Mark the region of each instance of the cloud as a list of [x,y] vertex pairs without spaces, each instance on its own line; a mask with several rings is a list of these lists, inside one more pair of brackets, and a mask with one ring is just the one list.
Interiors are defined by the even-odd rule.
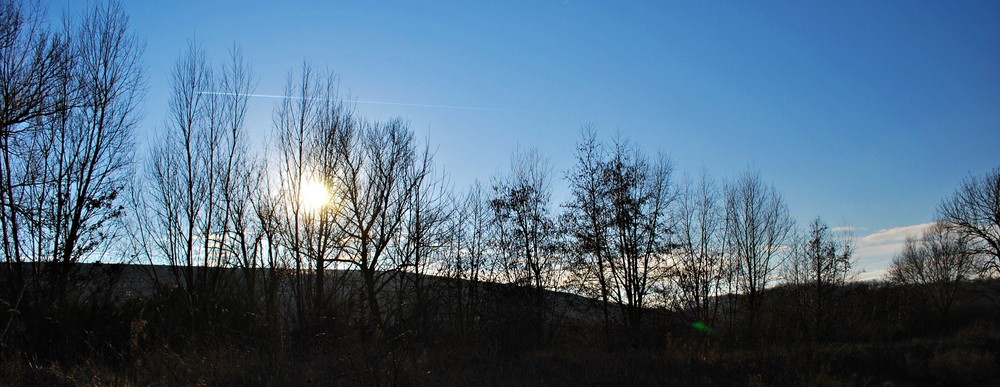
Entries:
[[855,279],[858,281],[863,281],[878,280],[884,278],[888,273],[888,269],[880,269],[872,271],[866,271],[858,275]]
[[893,257],[901,251],[908,236],[918,236],[934,223],[924,223],[913,225],[903,226],[880,230],[865,236],[857,240],[855,255],[857,259],[857,265],[863,272],[857,279],[864,280],[881,278],[885,273]]
[[858,242],[859,246],[873,246],[887,244],[903,243],[908,236],[919,236],[925,230],[930,227],[933,223],[925,223],[919,224],[892,228],[880,230],[861,238]]
[[834,227],[830,229],[831,232],[836,233],[842,233],[853,234],[858,229],[852,226],[837,226],[839,227]]
[[[397,106],[462,110],[487,111],[512,112],[522,112],[521,110],[500,108],[468,106],[433,104],[425,104],[383,101],[344,99],[334,99],[335,102]],[[279,99],[290,99],[299,100],[304,97],[270,94],[256,94],[244,93],[243,96],[256,98]],[[238,94],[226,92],[206,91],[199,91],[198,94],[214,96],[237,96]],[[312,100],[324,100],[321,98],[305,98]]]

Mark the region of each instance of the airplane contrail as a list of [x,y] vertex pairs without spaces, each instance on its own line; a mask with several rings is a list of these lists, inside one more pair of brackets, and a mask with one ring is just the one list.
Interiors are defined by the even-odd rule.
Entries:
[[[479,107],[448,105],[422,104],[396,102],[359,100],[337,99],[334,101],[341,102],[380,105],[432,108],[483,111],[494,111],[519,112],[522,110],[499,108]],[[225,92],[201,91],[197,94],[220,96],[235,96],[239,95],[258,98],[283,99],[304,99],[302,97],[282,95],[262,94],[241,94]]]

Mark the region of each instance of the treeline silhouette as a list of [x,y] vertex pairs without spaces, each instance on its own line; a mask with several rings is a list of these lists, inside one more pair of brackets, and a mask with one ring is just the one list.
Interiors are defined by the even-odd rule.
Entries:
[[[240,385],[353,384],[653,384],[996,383],[1000,234],[1000,169],[969,179],[938,207],[938,221],[924,235],[910,239],[883,281],[857,282],[853,238],[817,218],[803,227],[795,224],[780,192],[752,169],[728,181],[680,173],[663,153],[650,154],[621,135],[606,141],[588,126],[576,142],[574,166],[557,173],[538,149],[514,151],[508,172],[456,190],[403,118],[377,122],[357,114],[337,89],[337,76],[305,65],[289,74],[266,141],[254,138],[244,122],[258,76],[236,47],[219,63],[193,42],[174,65],[166,121],[154,129],[138,127],[146,80],[139,40],[128,31],[128,18],[119,2],[100,3],[58,27],[50,26],[39,3],[2,0],[0,51],[0,222],[3,257],[0,275],[0,384],[211,384]],[[149,133],[149,150],[141,155],[134,146],[140,133]],[[568,198],[552,198],[554,183],[568,186]]]

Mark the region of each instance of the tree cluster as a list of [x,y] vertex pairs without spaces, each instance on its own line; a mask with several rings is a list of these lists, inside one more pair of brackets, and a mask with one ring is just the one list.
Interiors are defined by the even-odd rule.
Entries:
[[1000,169],[995,169],[986,175],[978,178],[969,178],[949,197],[942,200],[938,207],[936,221],[919,236],[908,237],[902,250],[892,261],[888,274],[889,281],[903,285],[920,286],[928,303],[941,316],[948,317],[954,302],[960,292],[967,289],[970,281],[980,278],[989,278],[1000,274],[1000,199]]
[[[122,232],[123,201],[128,178],[132,175],[133,135],[139,116],[138,108],[144,95],[144,68],[141,62],[142,47],[128,29],[128,20],[119,3],[99,4],[78,19],[66,19],[62,28],[49,28],[45,21],[45,13],[38,4],[4,0],[0,5],[0,93],[3,99],[0,109],[0,241],[3,253],[0,281],[4,299],[63,303],[80,291],[73,288],[80,260],[118,253],[113,242]],[[102,289],[88,289],[92,293]]]

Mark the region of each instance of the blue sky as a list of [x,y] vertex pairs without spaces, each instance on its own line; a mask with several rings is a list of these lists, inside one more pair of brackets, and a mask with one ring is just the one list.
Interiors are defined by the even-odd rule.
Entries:
[[[486,181],[505,168],[515,147],[536,146],[549,157],[557,175],[571,166],[573,148],[581,127],[591,124],[607,137],[619,132],[650,151],[670,154],[680,172],[696,175],[702,166],[717,179],[727,180],[752,166],[781,191],[800,224],[820,215],[831,225],[855,227],[862,267],[871,275],[883,267],[904,237],[932,219],[936,204],[970,175],[981,175],[1000,164],[1000,2],[984,1],[643,2],[515,1],[490,2],[244,1],[125,1],[135,34],[146,42],[149,87],[144,130],[155,133],[166,112],[170,69],[191,38],[202,43],[212,58],[221,62],[232,45],[241,46],[259,76],[258,94],[281,94],[286,74],[306,61],[340,74],[342,92],[358,100],[478,108],[464,109],[359,103],[358,112],[375,119],[402,116],[437,149],[436,161],[445,168],[459,189],[476,179]],[[259,99],[252,104],[250,127],[264,134],[270,125],[273,100]],[[80,9],[82,1],[52,2],[53,13]]]

